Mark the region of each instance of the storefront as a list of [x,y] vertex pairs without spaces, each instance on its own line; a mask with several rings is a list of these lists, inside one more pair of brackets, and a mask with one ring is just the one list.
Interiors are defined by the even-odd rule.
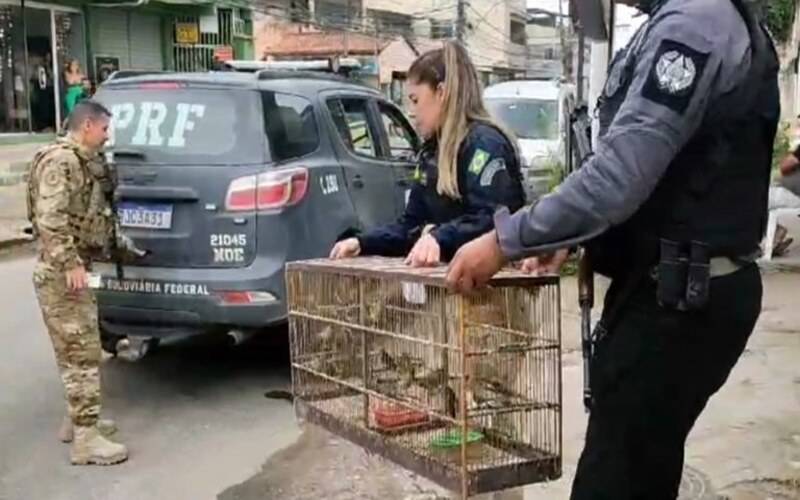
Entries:
[[0,133],[54,132],[62,119],[67,83],[64,79],[64,69],[69,61],[75,61],[81,70],[87,67],[86,52],[86,23],[80,9],[57,5],[34,2],[24,2],[0,0],[0,88],[3,94],[0,98]]
[[[0,134],[23,133],[51,133],[58,130],[67,114],[67,93],[82,93],[75,86],[85,87],[88,93],[116,70],[149,70],[205,71],[213,69],[215,58],[252,58],[252,24],[249,10],[213,0],[99,0],[93,3],[82,0],[56,0],[59,4],[20,0],[0,0]],[[66,69],[69,62],[73,70],[67,74]]]

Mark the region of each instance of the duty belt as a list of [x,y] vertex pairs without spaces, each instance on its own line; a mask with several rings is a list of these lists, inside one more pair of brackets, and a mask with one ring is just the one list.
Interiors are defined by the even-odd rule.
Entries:
[[745,264],[726,257],[715,257],[710,260],[710,275],[712,278],[725,276],[734,273],[743,268]]
[[[746,266],[748,262],[739,262],[727,257],[715,257],[710,259],[710,278],[716,278],[726,276],[734,273]],[[651,267],[650,276],[653,281],[658,281],[658,265]]]

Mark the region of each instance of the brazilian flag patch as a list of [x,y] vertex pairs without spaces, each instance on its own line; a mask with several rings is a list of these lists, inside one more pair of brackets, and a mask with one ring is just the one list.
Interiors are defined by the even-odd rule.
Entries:
[[417,166],[414,172],[413,176],[413,180],[420,184],[424,186],[427,185],[427,173],[422,171],[419,166]]
[[483,169],[487,163],[490,157],[489,153],[481,149],[477,149],[474,154],[468,169],[470,172],[476,175],[480,175]]

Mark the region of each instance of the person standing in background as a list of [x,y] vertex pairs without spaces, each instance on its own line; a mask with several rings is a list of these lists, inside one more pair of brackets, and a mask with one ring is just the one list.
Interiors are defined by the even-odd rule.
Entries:
[[89,82],[81,70],[79,62],[75,59],[71,59],[66,65],[63,77],[65,83],[66,89],[64,100],[65,119],[71,114],[78,102],[89,97]]

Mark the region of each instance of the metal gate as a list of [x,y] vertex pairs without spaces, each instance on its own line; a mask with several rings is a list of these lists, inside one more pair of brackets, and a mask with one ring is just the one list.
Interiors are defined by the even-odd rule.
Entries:
[[120,69],[150,70],[161,70],[165,68],[162,50],[162,37],[161,18],[158,14],[129,10],[106,8],[91,8],[89,19],[94,29],[90,30],[91,40],[91,45],[95,57],[100,56],[113,57],[118,59]]
[[[196,16],[180,16],[175,18],[173,33],[173,60],[176,71],[185,72],[208,71],[212,69],[215,49],[221,46],[233,47],[233,11],[229,9],[217,9],[217,20],[218,26],[217,33],[208,33],[200,31],[200,19]],[[198,33],[197,43],[181,43],[178,37],[178,26],[195,25]]]

